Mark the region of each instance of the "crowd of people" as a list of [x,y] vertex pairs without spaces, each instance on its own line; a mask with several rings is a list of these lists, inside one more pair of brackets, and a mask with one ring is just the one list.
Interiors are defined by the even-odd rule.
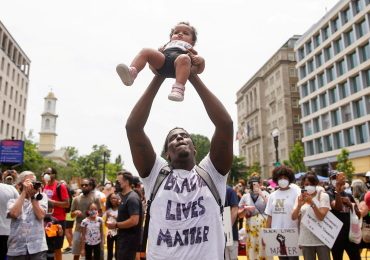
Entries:
[[[272,182],[263,181],[256,172],[249,177],[247,184],[241,179],[238,184],[234,186],[234,190],[238,194],[239,204],[238,214],[240,223],[238,227],[245,237],[245,244],[247,257],[252,260],[273,259],[269,256],[265,256],[265,245],[260,232],[262,228],[271,228],[275,229],[288,228],[295,228],[299,230],[298,244],[305,260],[317,259],[322,260],[330,259],[337,260],[343,259],[344,250],[350,259],[361,260],[361,250],[370,248],[367,232],[362,231],[362,241],[351,241],[350,236],[350,222],[351,212],[355,213],[364,227],[369,225],[370,192],[368,188],[370,181],[370,171],[363,180],[355,179],[350,182],[346,179],[343,172],[331,171],[328,181],[320,181],[313,171],[306,172],[300,179],[296,181],[294,172],[285,165],[274,169],[272,173]],[[308,210],[312,210],[316,219],[321,222],[330,210],[343,224],[335,241],[331,249],[324,243],[304,225],[299,223]],[[298,259],[298,256],[280,256],[279,259]]]

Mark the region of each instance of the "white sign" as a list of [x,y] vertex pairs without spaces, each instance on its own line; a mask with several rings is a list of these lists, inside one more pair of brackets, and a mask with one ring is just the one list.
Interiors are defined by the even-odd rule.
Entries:
[[232,224],[231,221],[231,211],[230,207],[224,207],[223,214],[223,221],[224,231],[226,238],[226,246],[232,246],[233,244]]
[[306,227],[317,237],[326,245],[331,249],[340,231],[343,224],[334,214],[329,211],[323,221],[319,221],[316,217],[312,209],[310,208],[301,220],[301,224],[302,224]]
[[261,236],[263,241],[262,242],[265,246],[265,250],[266,256],[297,256],[302,255],[301,249],[298,246],[298,228],[280,229],[269,229],[265,228],[261,230]]

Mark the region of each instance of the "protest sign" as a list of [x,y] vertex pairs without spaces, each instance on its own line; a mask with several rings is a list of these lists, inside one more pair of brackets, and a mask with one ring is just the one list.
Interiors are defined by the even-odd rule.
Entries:
[[265,228],[261,230],[261,236],[265,245],[265,250],[266,256],[297,256],[302,255],[301,250],[298,246],[298,228],[276,229],[269,229]]
[[301,224],[302,224],[306,227],[317,237],[326,245],[331,249],[340,231],[343,224],[334,214],[329,211],[323,221],[319,221],[316,217],[312,209],[309,209],[301,220]]
[[223,216],[223,221],[224,231],[226,238],[226,246],[232,246],[233,244],[232,224],[231,221],[231,212],[230,207],[224,207]]

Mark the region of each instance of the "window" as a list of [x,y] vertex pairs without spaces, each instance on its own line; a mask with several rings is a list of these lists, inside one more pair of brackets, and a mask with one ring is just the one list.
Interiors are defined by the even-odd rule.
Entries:
[[2,114],[5,115],[6,109],[6,102],[4,99],[2,109]]
[[334,149],[341,149],[343,147],[342,140],[341,136],[342,136],[341,132],[335,132],[337,133],[333,133],[333,139]]
[[296,71],[294,67],[290,67],[289,70],[289,77],[296,77]]
[[358,65],[358,62],[356,52],[354,52],[352,53],[347,55],[348,66],[348,70],[350,70],[354,68],[354,67]]
[[321,109],[326,107],[327,105],[327,92],[325,92],[319,96],[320,100],[320,107]]
[[316,80],[312,79],[310,80],[309,81],[310,93],[314,93],[312,92],[316,91],[316,86],[315,81]]
[[304,48],[303,47],[299,49],[298,52],[298,56],[299,60],[302,60],[305,56],[304,52]]
[[303,102],[303,112],[304,116],[306,116],[310,114],[311,113],[310,110],[309,102],[305,102],[304,104]]
[[327,82],[331,82],[334,78],[334,68],[333,66],[331,67],[326,69],[326,72]]
[[360,77],[358,74],[357,76],[350,78],[350,85],[351,93],[353,94],[359,91],[361,87],[360,84]]
[[316,112],[318,110],[318,106],[317,102],[318,98],[316,97],[312,99],[311,98],[311,103],[312,113]]
[[0,134],[3,134],[4,126],[4,120],[1,120],[0,127]]
[[313,59],[309,60],[307,63],[307,67],[308,73],[311,73],[314,69],[314,63]]
[[321,138],[317,138],[316,140],[315,138],[315,142],[316,150],[318,153],[322,153],[323,151],[323,147]]
[[336,87],[329,89],[329,100],[330,104],[332,104],[338,101],[337,95],[337,91]]
[[367,127],[366,123],[355,127],[356,131],[357,143],[363,143],[368,142],[369,138]]
[[340,27],[339,18],[340,17],[336,17],[335,19],[334,17],[334,21],[333,19],[331,24],[332,32],[332,33],[336,32],[339,28]]
[[344,82],[339,84],[338,83],[339,95],[340,95],[340,99],[343,99],[349,96],[350,94],[347,81]]
[[325,130],[329,128],[330,126],[330,122],[329,115],[327,112],[325,115],[324,113],[321,117],[322,130]]
[[358,39],[360,38],[367,33],[368,29],[367,28],[366,21],[365,19],[360,22],[356,24],[357,38]]
[[308,55],[312,50],[312,42],[310,41],[306,43],[306,55]]
[[309,156],[314,154],[314,150],[313,141],[310,141],[306,142],[306,148],[305,150],[307,151],[307,155]]
[[313,129],[314,133],[320,132],[320,128],[319,119],[318,117],[316,118],[314,118],[313,121]]
[[365,106],[364,101],[361,97],[361,99],[353,101],[353,108],[354,114],[354,118],[358,118],[364,116],[365,114]]
[[296,124],[300,124],[300,115],[293,115],[293,123]]
[[346,72],[345,61],[343,58],[342,60],[338,61],[336,65],[337,71],[338,76],[340,76],[342,75]]
[[320,34],[318,34],[314,36],[314,44],[315,48],[319,46],[321,43],[321,41]]
[[335,54],[336,54],[340,53],[343,49],[343,43],[342,38],[340,38],[338,39],[333,42],[334,50]]
[[362,11],[364,7],[362,1],[363,0],[353,0],[351,1],[352,3],[353,10],[355,15],[361,11],[361,9]]
[[344,33],[345,41],[345,43],[346,47],[347,47],[352,44],[355,40],[354,33],[353,29],[349,30],[348,32]]
[[368,42],[367,44],[360,47],[359,46],[360,60],[362,62],[364,62],[370,59],[370,45]]
[[50,119],[46,119],[45,122],[45,129],[50,129]]
[[322,31],[322,38],[324,42],[327,38],[328,40],[329,34],[329,26],[327,26],[323,28]]
[[[304,97],[308,95],[308,88],[307,84],[303,84],[301,87],[301,96]],[[370,75],[370,69],[369,71],[369,77]]]
[[329,61],[333,56],[333,49],[330,45],[328,48],[327,46],[324,50],[325,58],[326,61]]
[[347,7],[348,8],[343,11],[342,11],[341,15],[342,13],[342,23],[343,25],[348,22],[351,17],[350,9],[351,8]]
[[304,65],[299,68],[300,73],[300,77],[301,79],[305,77],[307,75],[306,70],[306,65]]
[[365,83],[364,87],[369,87],[370,85],[370,69],[369,69],[367,70],[366,70],[363,72],[365,81]]
[[332,126],[335,126],[340,124],[340,118],[339,109],[337,109],[331,112]]
[[354,139],[354,135],[353,128],[348,128],[350,129],[346,129],[343,131],[344,135],[345,146],[351,146],[355,144]]
[[311,121],[309,121],[304,124],[305,136],[308,136],[312,134],[312,128]]
[[323,55],[321,51],[320,53],[315,56],[316,64],[317,69],[319,67],[323,64]]
[[342,121],[343,123],[351,121],[352,119],[351,109],[350,104],[348,104],[346,105],[341,108],[342,112]]
[[330,135],[325,136],[323,137],[324,141],[324,145],[325,151],[332,151],[333,147],[332,144],[332,140]]
[[320,73],[322,74],[318,74],[317,77],[318,87],[321,88],[324,84],[324,73]]
[[299,99],[297,98],[292,98],[292,107],[294,108],[298,108],[299,106]]

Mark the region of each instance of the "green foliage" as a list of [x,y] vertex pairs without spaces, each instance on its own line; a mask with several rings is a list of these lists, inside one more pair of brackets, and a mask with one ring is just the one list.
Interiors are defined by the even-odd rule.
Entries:
[[345,173],[347,179],[350,181],[352,180],[353,174],[355,171],[355,169],[351,161],[348,159],[349,155],[349,151],[346,149],[342,149],[340,154],[337,155],[337,161],[336,170]]
[[307,167],[305,166],[303,158],[304,158],[304,148],[301,142],[296,142],[292,150],[290,151],[289,156],[289,160],[284,160],[283,164],[284,163],[287,166],[293,169],[294,172],[305,172],[307,169]]
[[210,141],[207,137],[197,134],[191,134],[191,137],[194,143],[195,148],[197,152],[196,155],[196,162],[198,165],[200,161],[209,153],[210,147]]
[[254,162],[252,166],[249,167],[246,173],[247,176],[245,177],[247,178],[254,172],[256,172],[260,174],[261,172],[261,167],[259,162]]
[[232,165],[229,176],[229,181],[228,179],[229,184],[233,185],[236,184],[239,179],[245,179],[247,178],[246,171],[246,167],[244,162],[245,160],[246,159],[242,157],[238,157],[234,155],[233,158]]

